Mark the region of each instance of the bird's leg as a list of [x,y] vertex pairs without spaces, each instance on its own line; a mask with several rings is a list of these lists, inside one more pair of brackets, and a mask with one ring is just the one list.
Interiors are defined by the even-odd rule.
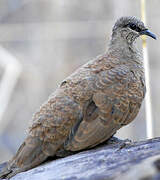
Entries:
[[111,138],[109,138],[106,142],[105,140],[105,144],[110,145],[111,144],[112,145],[113,144],[118,145],[118,151],[128,146],[132,145],[132,141],[128,139],[122,140],[116,137],[113,136],[115,135],[111,136]]
[[122,143],[124,141],[116,137],[114,137],[114,135],[110,137],[106,142],[108,144],[113,144]]
[[124,148],[126,148],[132,145],[132,141],[128,139],[124,139],[126,140],[122,140],[122,142],[120,143],[117,151],[119,151]]

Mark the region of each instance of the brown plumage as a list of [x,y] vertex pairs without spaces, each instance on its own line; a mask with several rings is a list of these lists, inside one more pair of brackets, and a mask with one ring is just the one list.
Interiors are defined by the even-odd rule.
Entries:
[[145,95],[145,89],[144,72],[142,59],[140,54],[135,47],[134,40],[142,34],[146,34],[154,38],[156,37],[151,32],[147,30],[142,22],[134,17],[123,17],[118,20],[114,26],[112,36],[108,50],[105,54],[90,61],[64,80],[54,93],[49,97],[48,101],[41,106],[39,111],[33,116],[33,123],[29,130],[28,136],[14,157],[9,161],[7,165],[0,174],[0,177],[9,178],[20,172],[30,169],[38,165],[44,161],[50,156],[64,156],[67,151],[77,151],[92,147],[110,138],[117,130],[131,122],[136,116],[139,111],[142,101]]

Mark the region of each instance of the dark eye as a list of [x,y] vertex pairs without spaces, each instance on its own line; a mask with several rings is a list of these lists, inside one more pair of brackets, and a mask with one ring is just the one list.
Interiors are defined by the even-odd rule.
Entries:
[[129,23],[129,28],[133,29],[131,30],[136,30],[136,25],[132,23],[130,25]]
[[140,28],[133,23],[131,23],[130,25],[129,23],[129,28],[138,32],[142,31],[141,30]]

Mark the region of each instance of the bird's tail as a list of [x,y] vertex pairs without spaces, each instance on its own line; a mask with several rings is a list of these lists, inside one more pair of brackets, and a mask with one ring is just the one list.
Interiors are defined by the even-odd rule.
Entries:
[[4,178],[8,179],[20,172],[22,172],[30,169],[40,164],[47,159],[48,155],[43,152],[42,149],[42,144],[43,142],[37,137],[28,137],[22,145],[21,145],[16,154],[10,161],[6,163],[6,166],[4,163],[0,166],[2,166],[2,171],[0,168],[0,178]]

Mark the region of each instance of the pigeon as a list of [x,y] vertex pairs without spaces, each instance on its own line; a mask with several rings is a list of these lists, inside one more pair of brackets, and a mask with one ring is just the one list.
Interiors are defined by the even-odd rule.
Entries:
[[6,178],[8,179],[20,172],[26,171],[35,167],[46,161],[48,157],[63,157],[70,152],[75,152],[91,148],[109,139],[115,134],[117,130],[133,121],[139,112],[146,90],[144,74],[143,59],[141,54],[136,47],[136,39],[142,35],[146,35],[156,39],[155,35],[147,29],[142,21],[135,17],[128,16],[119,18],[113,27],[110,41],[108,45],[108,49],[104,54],[99,56],[83,65],[67,78],[63,80],[55,91],[33,116],[33,121],[28,131],[28,135],[13,158],[6,163],[4,168],[0,171],[0,178]]

